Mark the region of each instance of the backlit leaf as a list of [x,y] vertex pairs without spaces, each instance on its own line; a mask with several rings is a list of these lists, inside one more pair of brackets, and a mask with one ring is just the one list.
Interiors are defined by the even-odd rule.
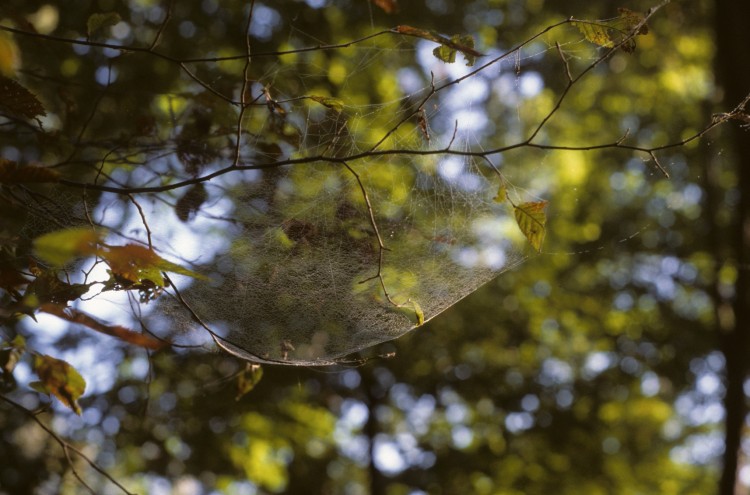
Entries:
[[237,394],[234,400],[240,400],[245,395],[254,389],[255,387],[260,381],[263,375],[263,370],[261,366],[253,363],[247,363],[245,369],[237,376]]
[[82,376],[71,365],[65,361],[57,359],[47,355],[36,355],[34,361],[34,369],[40,379],[39,383],[42,387],[45,393],[51,394],[58,398],[63,404],[71,409],[77,414],[81,415],[81,409],[77,402],[78,398],[84,393],[86,387],[86,383]]
[[43,106],[36,96],[15,80],[0,75],[0,110],[30,119],[46,115],[46,112]]
[[164,287],[165,281],[162,272],[170,272],[201,279],[206,279],[203,275],[166,260],[158,255],[155,251],[144,246],[136,244],[129,244],[124,246],[109,246],[105,249],[100,251],[99,255],[108,263],[113,274],[135,284],[140,284],[148,281],[160,287]]
[[[611,48],[632,34],[633,30],[644,20],[644,16],[636,12],[623,8],[619,8],[619,17],[610,19],[593,21],[578,20],[571,23],[578,28],[585,38],[588,41],[602,47]],[[622,49],[630,54],[635,50],[636,46],[635,40],[631,38],[622,44]],[[648,26],[645,24],[638,29],[637,35],[644,35],[648,33]]]
[[536,251],[541,252],[542,245],[545,235],[545,228],[546,218],[545,209],[548,201],[540,201],[538,202],[527,202],[514,206],[514,212],[517,223],[522,232]]
[[7,78],[14,77],[20,64],[20,52],[16,43],[11,34],[4,31],[0,31],[0,75]]
[[109,12],[107,13],[95,13],[90,16],[87,21],[87,35],[90,40],[99,36],[106,36],[105,30],[117,24],[122,20],[119,14],[115,12]]
[[0,184],[37,183],[57,182],[60,178],[60,174],[55,170],[50,168],[34,166],[22,166],[11,160],[0,158]]
[[96,254],[101,237],[100,233],[88,227],[73,227],[71,228],[55,231],[41,236],[35,239],[33,244],[35,253],[39,258],[53,266],[62,266],[76,258]]
[[309,97],[309,98],[315,101],[328,108],[331,108],[337,112],[341,112],[344,108],[344,104],[342,100],[336,98],[313,95]]
[[472,66],[477,58],[483,56],[483,54],[474,49],[474,38],[468,35],[454,35],[450,39],[435,32],[416,28],[405,25],[401,25],[391,30],[396,33],[416,37],[441,44],[441,46],[435,49],[433,53],[436,57],[448,63],[454,62],[457,50],[463,54],[468,66]]
[[497,203],[502,203],[506,201],[507,197],[507,186],[505,182],[506,181],[502,181],[498,189],[497,195],[492,199]]
[[443,44],[433,50],[433,54],[438,58],[444,62],[449,63],[455,62],[457,51],[461,51],[466,61],[466,65],[470,67],[473,66],[476,60],[476,55],[474,55],[468,51],[469,49],[473,50],[474,44],[474,40],[472,36],[466,35],[455,35],[450,39],[451,43],[447,44]]
[[96,331],[119,339],[133,345],[153,350],[158,350],[168,345],[168,342],[156,339],[149,336],[118,325],[110,325],[100,321],[84,312],[70,307],[66,307],[63,305],[46,303],[39,308],[40,311],[51,314],[72,323],[83,325]]

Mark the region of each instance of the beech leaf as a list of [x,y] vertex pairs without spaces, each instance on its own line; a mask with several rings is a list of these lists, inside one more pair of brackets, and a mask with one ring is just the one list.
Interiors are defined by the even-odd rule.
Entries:
[[498,189],[498,191],[496,195],[493,199],[496,203],[502,203],[506,201],[507,197],[507,187],[506,182],[502,181]]
[[60,173],[51,168],[35,166],[23,166],[14,161],[6,159],[0,158],[0,184],[38,183],[58,182],[60,178]]
[[538,202],[528,202],[519,204],[514,206],[514,212],[517,223],[520,229],[529,242],[537,252],[541,252],[542,245],[545,235],[545,228],[546,218],[545,209],[548,201],[540,201]]
[[255,387],[260,381],[263,375],[263,369],[259,364],[247,363],[245,369],[238,375],[237,382],[237,393],[235,400],[240,400],[245,395],[254,389]]
[[[632,34],[633,30],[644,20],[644,16],[638,13],[625,8],[619,8],[619,17],[609,19],[592,21],[580,20],[573,21],[572,24],[578,28],[586,40],[599,46],[607,48],[611,48]],[[622,44],[623,51],[630,53],[634,52],[636,45],[635,40],[632,38]],[[648,26],[645,24],[638,29],[637,35],[644,35],[648,33]]]
[[89,227],[73,227],[48,233],[36,238],[33,243],[35,254],[44,261],[54,266],[58,267],[62,266],[76,258],[95,254],[98,249],[98,244],[102,235]]
[[164,288],[165,282],[162,272],[170,272],[206,280],[204,276],[161,257],[153,250],[139,244],[130,244],[123,246],[109,246],[98,253],[108,264],[113,274],[138,285],[147,281]]
[[438,43],[442,46],[436,48],[433,53],[436,57],[447,63],[454,63],[457,50],[463,54],[468,66],[472,66],[475,62],[476,58],[484,55],[476,50],[475,51],[473,37],[469,35],[454,35],[450,39],[433,31],[424,30],[406,25],[400,25],[392,29],[392,32],[405,35],[412,36]]
[[66,406],[73,410],[76,414],[81,415],[81,409],[77,401],[80,396],[84,393],[86,386],[86,382],[74,367],[65,361],[46,355],[36,355],[34,361],[34,369],[41,381],[35,384],[34,388],[55,396]]

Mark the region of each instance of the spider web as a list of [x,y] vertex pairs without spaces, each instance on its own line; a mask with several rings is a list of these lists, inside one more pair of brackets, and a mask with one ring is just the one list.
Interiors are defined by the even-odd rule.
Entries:
[[[326,364],[418,328],[502,272],[525,260],[523,240],[508,207],[494,201],[500,181],[495,165],[486,160],[460,154],[481,139],[469,126],[468,130],[448,111],[443,119],[438,106],[461,95],[447,95],[431,107],[429,128],[421,131],[415,120],[403,125],[404,108],[423,98],[431,87],[424,86],[393,101],[380,104],[353,105],[345,102],[341,109],[318,104],[272,103],[269,117],[247,123],[250,132],[242,145],[243,160],[256,160],[293,159],[320,156],[330,159],[228,174],[206,184],[208,199],[187,226],[201,249],[189,260],[210,282],[194,281],[182,287],[177,298],[159,301],[160,310],[151,313],[145,323],[148,328],[160,328],[160,314],[167,313],[170,328],[209,329],[221,347],[248,360],[294,364]],[[367,67],[382,62],[388,51],[377,47],[360,49],[356,66],[362,70],[348,73],[343,86],[358,84],[357,78],[373,77]],[[288,136],[286,125],[300,131],[294,147],[282,138],[271,147],[267,143],[268,134]],[[306,94],[315,94],[320,75],[304,74],[299,78]],[[184,246],[167,236],[153,241],[156,246],[172,246],[174,254],[185,258]],[[450,145],[458,154],[430,153]],[[438,64],[445,78],[456,77]],[[377,155],[379,149],[405,151]],[[460,108],[465,112],[477,103]]]

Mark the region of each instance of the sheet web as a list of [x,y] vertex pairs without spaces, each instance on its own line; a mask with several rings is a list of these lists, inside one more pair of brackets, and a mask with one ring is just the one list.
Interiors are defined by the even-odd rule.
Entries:
[[[435,87],[423,74],[422,85],[409,93],[396,78],[399,97],[382,103],[356,104],[355,94],[379,82],[374,79],[397,53],[408,58],[414,71],[414,43],[401,42],[396,46],[357,47],[353,55],[355,69],[346,74],[336,99],[319,95],[326,75],[309,63],[293,68],[270,64],[265,76],[279,86],[250,84],[248,94],[260,95],[244,117],[238,164],[243,168],[205,182],[206,199],[180,227],[191,229],[192,236],[175,239],[154,230],[154,245],[194,263],[192,267],[210,280],[191,280],[178,285],[178,294],[164,295],[142,320],[147,329],[167,328],[173,341],[208,330],[223,349],[249,360],[304,365],[336,363],[353,353],[416,329],[503,271],[520,263],[528,249],[509,208],[494,201],[502,180],[490,160],[459,154],[482,139],[456,122],[451,111],[439,112],[443,94],[437,94],[420,114],[413,111]],[[226,165],[232,154],[226,151],[219,163],[192,166],[205,175]],[[185,239],[200,246],[195,256],[185,256]],[[188,107],[183,112],[182,136],[194,117]],[[190,149],[197,150],[207,141],[202,135]],[[179,156],[187,169],[192,156]],[[447,146],[458,153],[435,152]],[[457,77],[443,72],[444,82]],[[419,42],[432,51],[434,43]],[[446,64],[432,57],[441,69]]]
[[[210,282],[195,281],[181,293],[183,301],[173,300],[169,319],[181,326],[195,328],[195,316],[218,337],[221,346],[247,359],[295,364],[318,364],[337,361],[347,355],[401,335],[422,325],[498,274],[523,260],[520,236],[507,208],[493,201],[500,181],[494,170],[483,161],[457,156],[385,155],[344,162],[312,162],[247,173],[237,182],[237,174],[212,193],[232,197],[231,211],[221,215],[232,219],[199,240],[205,251],[216,253],[212,260],[198,259],[197,270],[211,278]],[[338,132],[338,142],[322,143],[330,134],[314,135],[299,156],[318,156],[327,148],[346,155],[361,153],[364,143],[356,141],[356,132]],[[394,142],[393,146],[418,142],[413,136]],[[375,107],[367,107],[367,118],[373,118]],[[207,216],[200,213],[200,224],[205,228]]]

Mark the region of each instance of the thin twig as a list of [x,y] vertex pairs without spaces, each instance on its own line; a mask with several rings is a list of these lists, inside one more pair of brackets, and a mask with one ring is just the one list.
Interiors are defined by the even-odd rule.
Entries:
[[0,394],[0,399],[21,411],[33,420],[59,444],[65,453],[66,457],[75,476],[90,492],[95,493],[90,486],[85,483],[77,472],[69,455],[69,451],[73,452],[87,462],[91,467],[102,475],[128,495],[137,495],[129,491],[111,475],[80,450],[72,445],[60,436],[38,418],[36,414],[25,407],[4,395]]

